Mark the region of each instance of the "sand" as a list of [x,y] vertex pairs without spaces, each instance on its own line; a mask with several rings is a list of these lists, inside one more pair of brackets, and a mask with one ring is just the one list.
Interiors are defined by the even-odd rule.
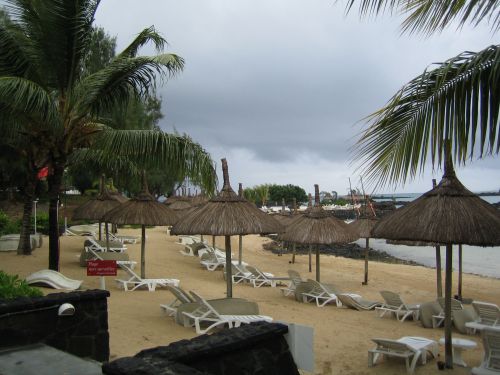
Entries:
[[[287,321],[314,327],[315,374],[405,374],[403,362],[396,360],[383,360],[373,368],[367,367],[367,350],[375,346],[369,338],[380,337],[396,339],[403,336],[421,336],[436,340],[443,336],[443,329],[424,329],[419,322],[408,321],[401,323],[392,318],[379,318],[375,311],[360,312],[331,305],[319,309],[315,304],[299,303],[292,298],[283,296],[279,289],[270,287],[254,288],[249,285],[233,285],[233,296],[245,298],[259,303],[260,313],[271,316],[276,320]],[[106,285],[111,294],[109,301],[109,326],[111,359],[133,355],[142,349],[168,344],[177,340],[195,337],[194,329],[185,328],[174,323],[173,319],[162,314],[158,305],[174,300],[169,291],[159,289],[155,292],[142,291],[126,292],[119,290],[112,277],[107,277]],[[369,286],[362,286],[364,261],[331,256],[321,256],[321,280],[326,283],[334,283],[343,291],[357,293],[370,300],[380,300],[379,290],[392,290],[400,293],[406,303],[420,303],[435,300],[435,270],[424,267],[370,262]],[[200,266],[198,258],[180,255],[181,246],[175,243],[179,237],[168,235],[165,227],[147,228],[146,261],[147,277],[156,278],[165,277],[181,279],[181,288],[196,291],[207,299],[224,297],[226,287],[221,270],[210,272]],[[295,264],[289,264],[291,255],[278,256],[262,249],[262,244],[270,239],[253,235],[244,237],[244,261],[276,276],[285,276],[288,269],[295,269],[305,278],[314,278],[314,270],[309,274],[307,256],[298,256]],[[78,258],[83,245],[84,237],[62,236],[61,241],[61,272],[70,278],[83,279],[83,289],[94,289],[99,287],[99,277],[87,277],[85,268],[79,267]],[[44,247],[35,250],[31,256],[19,256],[14,252],[0,253],[0,268],[6,272],[24,277],[33,272],[48,267],[48,239],[44,238]],[[500,280],[466,274],[463,278],[463,295],[468,298],[500,304]],[[465,336],[455,332],[453,337],[463,337],[478,342],[477,349],[464,351],[463,357],[469,366],[478,366],[481,362],[482,344],[479,336]],[[430,359],[427,365],[417,367],[416,374],[442,374],[437,370],[436,359]],[[131,260],[140,260],[140,243],[127,246]],[[453,374],[470,374],[470,368],[455,367]],[[122,229],[119,233],[140,235],[140,229]],[[233,237],[233,254],[237,254],[237,237]],[[224,241],[221,236],[217,241],[217,245],[222,247]],[[440,359],[444,360],[444,348],[440,347]],[[51,293],[55,290],[43,288],[44,293]],[[124,277],[123,271],[119,271],[119,276]]]

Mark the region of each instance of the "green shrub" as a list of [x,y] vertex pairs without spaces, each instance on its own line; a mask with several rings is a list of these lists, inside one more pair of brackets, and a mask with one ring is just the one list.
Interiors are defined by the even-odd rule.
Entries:
[[[37,233],[41,233],[47,235],[49,234],[49,214],[45,212],[42,212],[38,213],[37,211]],[[34,217],[32,216],[31,220],[31,224],[34,231]]]
[[21,221],[17,219],[11,220],[7,214],[0,210],[0,235],[20,233],[21,223]]
[[43,296],[43,293],[37,288],[29,286],[25,280],[19,279],[18,275],[9,275],[2,271],[0,271],[0,299],[13,299],[19,297],[32,297]]

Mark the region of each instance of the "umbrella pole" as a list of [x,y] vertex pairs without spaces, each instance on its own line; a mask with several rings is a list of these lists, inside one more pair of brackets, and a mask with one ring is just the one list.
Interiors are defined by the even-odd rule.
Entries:
[[452,334],[451,330],[452,326],[451,315],[451,301],[452,279],[452,245],[446,244],[446,262],[445,285],[445,306],[444,310],[445,316],[444,326],[445,332],[445,364],[446,368],[453,369],[452,338]]
[[438,298],[442,297],[443,293],[442,288],[442,272],[441,259],[441,255],[440,246],[435,246],[436,252],[436,266],[437,286],[437,296]]
[[242,235],[239,235],[239,261],[239,265],[242,265]]
[[[99,227],[98,238],[101,242],[102,238],[102,232],[101,225],[101,221],[98,221]],[[35,228],[35,232],[36,234],[36,230]]]
[[213,235],[212,238],[212,246],[214,250],[216,246],[215,247],[216,239],[215,235]]
[[366,238],[365,241],[366,246],[365,247],[365,253],[364,251],[365,258],[365,262],[364,267],[365,265],[364,272],[364,282],[362,282],[362,285],[368,285],[368,267],[369,249],[369,238]]
[[296,243],[293,243],[292,246],[292,264],[296,263],[295,262],[296,248]]
[[462,301],[462,246],[460,243],[458,251],[459,260],[458,269],[459,267],[458,284],[458,300]]
[[107,252],[110,252],[110,244],[109,237],[108,222],[105,222],[106,241],[106,244]]
[[319,245],[317,245],[316,250],[316,281],[320,282],[320,252]]
[[312,272],[312,258],[311,260],[312,254],[311,254],[312,252],[312,245],[309,245],[309,272]]
[[227,292],[227,296],[228,298],[232,298],[232,276],[231,249],[231,237],[229,236],[225,236],[225,240],[226,262],[226,274]]
[[141,278],[146,278],[145,271],[145,244],[146,240],[145,229],[145,225],[142,225],[141,228]]

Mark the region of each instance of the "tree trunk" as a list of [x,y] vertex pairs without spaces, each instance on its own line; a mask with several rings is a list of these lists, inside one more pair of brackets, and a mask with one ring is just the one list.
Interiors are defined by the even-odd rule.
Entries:
[[30,238],[31,230],[31,220],[34,194],[28,194],[27,191],[24,197],[24,202],[22,222],[20,233],[20,237],[17,252],[18,255],[31,255],[32,248],[31,245],[31,236]]
[[53,168],[53,173],[48,177],[49,191],[49,269],[59,271],[59,256],[60,252],[59,235],[58,212],[59,194],[62,182],[62,179],[64,171],[64,163],[59,164],[55,164]]

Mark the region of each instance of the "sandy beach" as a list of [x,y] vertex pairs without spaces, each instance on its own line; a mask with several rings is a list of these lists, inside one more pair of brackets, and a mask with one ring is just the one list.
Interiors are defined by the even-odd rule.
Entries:
[[[319,309],[315,304],[303,304],[283,295],[278,288],[254,288],[248,285],[236,284],[233,288],[233,297],[242,297],[258,303],[261,314],[270,315],[276,320],[292,322],[314,327],[315,374],[405,374],[403,361],[384,360],[371,369],[367,365],[367,350],[375,346],[369,338],[380,337],[396,339],[403,336],[420,336],[438,340],[443,334],[443,329],[424,329],[419,322],[408,321],[401,323],[391,318],[379,318],[374,311],[360,312],[331,305]],[[170,302],[174,298],[167,290],[124,292],[117,287],[112,277],[107,277],[106,285],[111,294],[108,303],[111,359],[133,355],[143,349],[161,345],[196,336],[195,330],[176,325],[173,319],[162,314],[158,304]],[[406,303],[424,303],[435,299],[435,270],[426,267],[370,262],[369,286],[362,286],[364,261],[331,256],[321,256],[321,278],[323,282],[336,284],[341,290],[359,294],[370,300],[381,300],[379,290],[390,290],[398,292]],[[146,263],[147,277],[155,278],[166,277],[180,279],[182,289],[196,291],[206,298],[221,298],[225,296],[225,283],[221,270],[210,272],[200,266],[198,258],[181,255],[177,237],[168,235],[165,227],[147,228]],[[262,249],[262,245],[270,239],[254,235],[244,237],[244,261],[276,276],[285,276],[288,269],[295,269],[305,278],[314,278],[314,270],[309,274],[307,255],[297,256],[297,263],[289,265],[290,255],[278,256]],[[99,287],[99,277],[86,277],[86,269],[79,266],[78,258],[83,247],[84,237],[62,236],[61,241],[61,273],[73,279],[83,279],[83,289],[94,289]],[[31,256],[19,256],[14,252],[0,253],[0,268],[8,273],[24,277],[33,272],[48,267],[48,238],[45,236],[42,248],[36,249]],[[463,295],[467,298],[500,304],[500,280],[496,279],[465,274],[463,278]],[[479,336],[464,336],[454,331],[454,337],[465,337],[478,343],[477,349],[465,351],[462,356],[470,367],[481,364],[482,344]],[[441,374],[436,365],[437,359],[430,359],[427,365],[417,367],[416,374]],[[132,260],[140,261],[140,243],[127,245],[129,255]],[[470,374],[470,368],[455,367],[452,374]],[[140,235],[140,229],[122,229],[119,233]],[[237,237],[233,241],[233,254],[237,254]],[[217,238],[217,245],[222,247],[224,238]],[[440,347],[440,359],[444,359],[444,348]],[[44,293],[51,293],[55,290],[43,288]],[[119,277],[124,277],[123,271],[119,271]]]

